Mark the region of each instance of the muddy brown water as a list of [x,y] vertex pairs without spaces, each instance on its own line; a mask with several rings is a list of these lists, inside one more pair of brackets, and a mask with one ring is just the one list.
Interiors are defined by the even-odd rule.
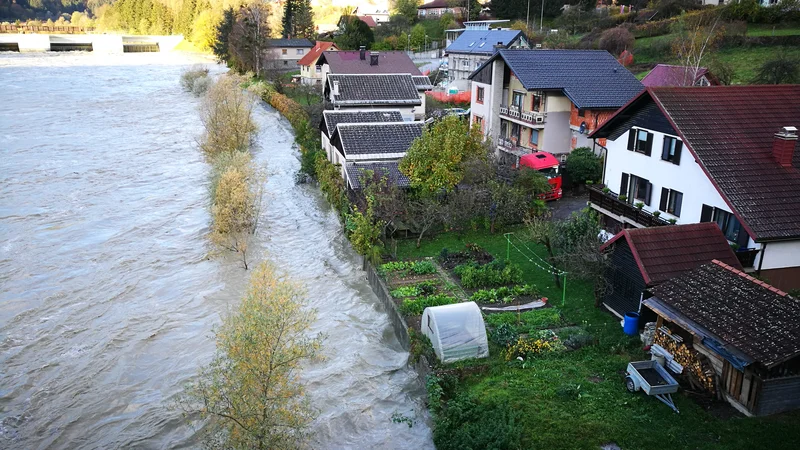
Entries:
[[[213,353],[212,327],[239,301],[248,276],[235,259],[225,255],[209,257],[207,175],[209,168],[194,144],[201,132],[196,99],[180,90],[178,81],[181,70],[201,60],[177,53],[106,55],[89,53],[0,54],[0,394],[0,448],[197,448],[199,423],[188,423],[169,404]],[[342,236],[339,221],[314,186],[295,186],[293,178],[299,164],[289,125],[273,109],[260,104],[255,113],[261,132],[255,158],[269,170],[262,221],[251,260],[268,258],[307,287],[311,304],[320,311],[313,331],[326,333],[325,361],[308,366],[303,375],[320,416],[313,426],[313,448],[432,448],[423,405],[424,392],[415,373],[405,365],[408,357],[395,337],[387,315],[368,286],[356,255]],[[391,421],[394,413],[417,419],[412,427]],[[224,70],[211,64],[214,73]]]

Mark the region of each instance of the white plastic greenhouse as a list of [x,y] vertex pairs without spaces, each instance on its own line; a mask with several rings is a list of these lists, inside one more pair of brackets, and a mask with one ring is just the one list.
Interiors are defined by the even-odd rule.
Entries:
[[421,329],[423,334],[428,337],[438,358],[445,363],[471,358],[481,358],[489,356],[488,345],[485,326],[482,314],[476,303],[472,302],[460,303],[426,308],[422,314]]

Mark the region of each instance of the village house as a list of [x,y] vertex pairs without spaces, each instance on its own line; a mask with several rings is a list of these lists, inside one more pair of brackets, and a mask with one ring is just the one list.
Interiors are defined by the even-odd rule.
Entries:
[[515,161],[523,155],[538,151],[546,151],[564,160],[572,149],[591,145],[588,134],[643,89],[641,83],[611,55],[605,51],[581,50],[526,50],[500,49],[471,75],[471,121],[479,125],[488,139],[496,146],[500,155],[509,157]]
[[642,79],[641,83],[646,87],[683,86],[703,86],[720,85],[719,81],[710,73],[708,69],[703,67],[695,69],[691,67],[665,64],[658,64]]
[[391,122],[404,122],[403,118],[399,110],[369,110],[365,111],[353,110],[324,110],[320,126],[322,148],[326,151],[327,159],[334,164],[341,164],[333,148],[330,144],[330,139],[336,130],[338,123],[368,123]]
[[345,75],[329,74],[324,89],[324,99],[326,103],[326,109],[361,111],[388,109],[398,109],[405,121],[422,120],[425,116],[425,106],[420,94],[421,89],[410,74],[351,74]]
[[463,6],[456,6],[452,0],[433,0],[418,6],[418,17],[425,19],[435,19],[440,17],[446,13],[450,13],[457,17],[464,17],[466,10]]
[[714,260],[719,260],[741,270],[742,267],[724,236],[716,225],[712,223],[695,224],[645,228],[624,229],[602,246],[601,251],[610,253],[608,257],[610,266],[606,271],[605,278],[608,287],[602,295],[602,304],[617,316],[622,317],[629,312],[640,312],[643,295],[647,289]]
[[301,69],[301,83],[305,85],[322,85],[323,79],[322,66],[318,62],[324,51],[339,51],[334,42],[317,41],[314,47],[302,58],[297,62]]
[[485,29],[478,29],[468,28],[461,32],[460,36],[444,50],[448,58],[448,75],[451,88],[455,87],[461,90],[469,90],[469,75],[491,57],[498,48],[528,48],[529,44],[526,36],[520,30],[500,29],[489,29],[487,21]]
[[286,71],[298,70],[300,67],[298,63],[306,54],[310,52],[314,45],[310,40],[304,38],[300,39],[270,39],[268,43],[270,55],[271,67],[272,70]]
[[800,300],[762,281],[756,279],[722,262],[715,260],[649,289],[651,296],[643,301],[643,306],[657,316],[654,343],[663,350],[656,348],[655,353],[681,364],[683,376],[696,388],[703,388],[726,400],[746,415],[767,415],[800,408]]
[[[397,167],[398,161],[404,156],[414,140],[422,135],[424,124],[420,122],[400,122],[388,123],[381,122],[377,123],[339,123],[330,139],[335,164],[340,164],[342,176],[351,190],[360,188],[359,174],[366,168],[375,168],[375,164],[379,164],[388,171],[395,174],[399,173]],[[394,180],[401,179],[395,175]]]
[[591,135],[605,159],[603,179],[604,187],[590,187],[590,206],[600,213],[606,231],[616,232],[623,228],[706,222],[715,222],[736,251],[737,256],[745,269],[769,280],[771,284],[785,290],[800,288],[800,153],[797,149],[797,128],[800,124],[800,86],[784,85],[762,86],[673,87],[648,88],[618,111]]
[[323,52],[317,63],[322,67],[323,79],[328,74],[408,74],[414,76],[422,75],[417,66],[405,52],[398,51],[376,52],[367,50],[363,45],[360,50],[348,51],[333,51]]

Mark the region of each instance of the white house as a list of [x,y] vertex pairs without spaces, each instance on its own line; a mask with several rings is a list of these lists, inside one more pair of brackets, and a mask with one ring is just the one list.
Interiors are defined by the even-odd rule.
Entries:
[[317,85],[321,86],[324,78],[322,67],[318,62],[324,51],[338,51],[338,47],[332,42],[318,41],[310,51],[296,63],[301,67],[301,82],[305,85]]
[[306,55],[310,52],[314,45],[310,40],[304,38],[300,39],[269,39],[270,62],[273,70],[289,71],[300,69],[298,62]]
[[419,120],[425,117],[425,106],[420,97],[420,89],[410,74],[345,74],[327,74],[327,82],[324,89],[324,96],[327,109],[361,111],[393,109],[399,110],[404,120],[408,121]]
[[336,152],[330,144],[330,140],[340,123],[360,123],[403,122],[403,118],[399,110],[371,110],[367,111],[351,110],[325,110],[320,125],[322,147],[326,152],[327,157],[329,161],[335,164],[341,164],[337,156]]
[[527,37],[520,30],[500,29],[488,29],[488,23],[486,29],[466,28],[445,50],[448,60],[448,79],[450,86],[463,90],[467,90],[469,85],[468,76],[493,55],[498,48],[529,48]]
[[706,222],[716,222],[726,237],[734,246],[745,270],[759,274],[781,289],[800,288],[800,155],[797,149],[797,129],[800,125],[800,86],[776,86],[673,87],[649,88],[619,110],[590,136],[605,157],[603,178],[606,189],[593,188],[590,193],[591,206],[601,213],[606,230],[615,232],[623,228]]

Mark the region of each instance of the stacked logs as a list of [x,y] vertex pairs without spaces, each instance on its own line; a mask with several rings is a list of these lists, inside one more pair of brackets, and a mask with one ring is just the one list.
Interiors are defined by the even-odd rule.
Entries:
[[658,329],[654,338],[654,343],[659,345],[671,353],[677,363],[684,367],[683,374],[693,388],[706,390],[713,394],[716,394],[716,374],[712,366],[705,356],[691,349],[684,344],[682,339],[678,336],[670,334],[662,329]]

